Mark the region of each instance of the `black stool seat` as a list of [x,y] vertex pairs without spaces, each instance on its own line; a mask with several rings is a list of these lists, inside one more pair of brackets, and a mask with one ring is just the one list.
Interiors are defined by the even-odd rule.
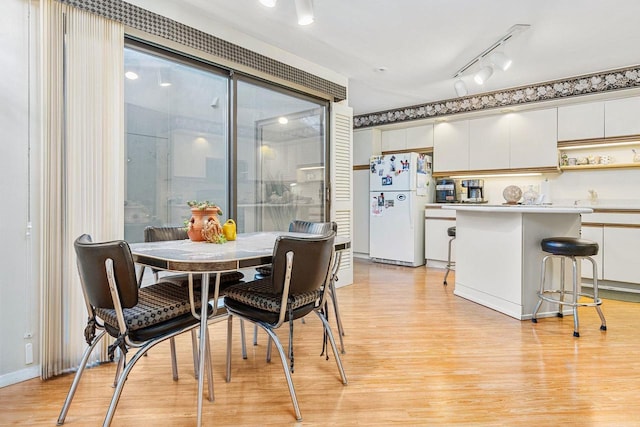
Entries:
[[449,237],[456,237],[456,228],[454,225],[453,227],[449,227],[447,230],[447,233]]
[[551,254],[565,256],[577,256],[581,257],[588,256],[593,256],[597,254],[599,249],[598,243],[588,240],[569,237],[553,237],[549,238],[546,238],[541,241],[541,247],[543,251]]

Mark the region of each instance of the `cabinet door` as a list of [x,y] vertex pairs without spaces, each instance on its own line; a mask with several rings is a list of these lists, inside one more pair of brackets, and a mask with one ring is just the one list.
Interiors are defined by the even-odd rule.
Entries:
[[608,280],[635,283],[640,283],[640,269],[638,266],[638,254],[640,254],[640,228],[626,228],[620,227],[604,226],[604,241],[606,248],[603,254],[604,258],[604,279]]
[[368,254],[369,250],[369,178],[370,174],[369,170],[355,170],[353,173],[353,234],[352,249],[354,253]]
[[[603,231],[603,226],[582,226],[581,231],[581,238],[596,242],[599,246],[599,251],[596,256],[592,257],[596,262],[598,270],[598,279],[601,280],[603,279],[604,266],[603,261],[604,246]],[[593,277],[593,271],[591,263],[589,261],[583,260],[581,266],[582,277],[592,279]]]
[[394,152],[404,150],[406,149],[406,136],[407,134],[406,129],[395,129],[391,130],[386,130],[382,131],[382,152]]
[[640,97],[633,97],[631,98],[619,99],[615,100],[605,101],[605,137],[610,137],[632,135],[640,134]]
[[504,169],[510,169],[509,124],[509,116],[505,115],[469,120],[469,161],[471,170]]
[[[425,259],[446,262],[448,255],[448,243],[450,239],[447,233],[447,228],[455,226],[455,220],[443,218],[441,219],[425,219]],[[455,261],[455,242],[452,246],[452,261]]]
[[429,148],[433,147],[434,131],[433,125],[431,124],[429,125],[421,126],[409,128],[406,129],[406,148],[420,150],[420,149]]
[[602,101],[582,104],[558,107],[558,141],[598,138],[604,138],[605,108],[605,103]]
[[469,168],[469,120],[455,122],[445,122],[436,124],[434,128],[434,172],[461,171],[467,171]]
[[353,165],[369,165],[371,155],[380,154],[381,148],[381,131],[377,129],[366,129],[353,132]]
[[557,138],[557,108],[510,114],[510,168],[558,167]]

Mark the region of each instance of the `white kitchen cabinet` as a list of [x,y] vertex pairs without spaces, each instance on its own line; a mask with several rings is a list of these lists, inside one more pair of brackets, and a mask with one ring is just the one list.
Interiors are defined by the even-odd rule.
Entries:
[[[583,225],[581,229],[581,238],[598,243],[599,247],[598,254],[592,257],[596,262],[598,270],[598,280],[602,280],[604,271],[603,255],[604,251],[604,230],[602,225],[592,226],[587,226]],[[583,260],[581,266],[582,277],[592,279],[593,277],[593,269],[591,264],[589,261]]]
[[390,130],[382,130],[382,137],[381,146],[382,152],[391,152],[402,151],[407,148],[407,134],[406,129],[394,129]]
[[509,114],[469,120],[469,170],[506,169],[510,168]]
[[369,165],[370,157],[381,153],[381,131],[378,129],[369,129],[359,130],[353,132],[353,165]]
[[628,98],[605,101],[605,114],[604,119],[605,133],[605,137],[609,137],[624,136],[640,134],[640,97],[632,97]]
[[603,253],[604,272],[603,276],[605,280],[636,283],[640,283],[640,269],[638,266],[638,254],[640,254],[640,228],[617,227],[613,226],[604,226],[604,241],[605,247]]
[[[455,220],[455,211],[444,210],[440,209],[431,209],[427,208],[425,211],[425,258],[427,261],[427,266],[430,266],[429,261],[438,261],[446,264],[448,256],[448,245],[450,238],[447,233],[447,229],[456,225]],[[455,242],[452,246],[452,261],[455,261]]]
[[510,168],[519,168],[558,167],[557,138],[557,108],[550,109],[528,111],[511,114],[509,119],[510,127]]
[[369,251],[369,222],[370,218],[369,207],[369,181],[370,171],[368,170],[353,170],[353,186],[354,190],[353,195],[353,232],[352,251],[356,254],[364,254],[368,255]]
[[434,172],[465,171],[469,170],[469,120],[454,122],[442,122],[435,125],[434,130]]
[[427,125],[419,126],[408,128],[406,130],[406,149],[415,149],[418,151],[422,150],[426,148],[432,148],[434,143],[434,127],[432,123]]
[[599,101],[597,102],[590,102],[582,104],[563,106],[558,107],[558,141],[603,138],[605,135],[605,101]]

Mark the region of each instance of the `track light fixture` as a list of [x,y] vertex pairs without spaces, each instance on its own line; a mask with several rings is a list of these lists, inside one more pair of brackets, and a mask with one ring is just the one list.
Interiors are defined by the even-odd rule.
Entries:
[[313,9],[312,0],[295,0],[295,3],[298,20],[298,25],[308,25],[314,22],[314,16]]
[[460,77],[468,70],[477,64],[481,67],[474,75],[474,81],[480,85],[484,84],[493,74],[495,68],[505,71],[511,66],[512,60],[503,52],[499,50],[505,43],[514,37],[530,28],[529,24],[516,24],[509,29],[506,34],[458,70],[453,76],[455,80],[454,88],[458,97],[465,96],[467,92],[466,86]]

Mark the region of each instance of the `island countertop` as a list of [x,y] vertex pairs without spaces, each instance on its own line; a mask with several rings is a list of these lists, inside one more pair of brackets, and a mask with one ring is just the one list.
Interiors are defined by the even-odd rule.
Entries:
[[554,205],[494,205],[472,204],[448,204],[442,206],[442,209],[449,210],[476,212],[505,213],[538,213],[561,214],[585,214],[592,213],[594,209],[587,207],[553,206]]

